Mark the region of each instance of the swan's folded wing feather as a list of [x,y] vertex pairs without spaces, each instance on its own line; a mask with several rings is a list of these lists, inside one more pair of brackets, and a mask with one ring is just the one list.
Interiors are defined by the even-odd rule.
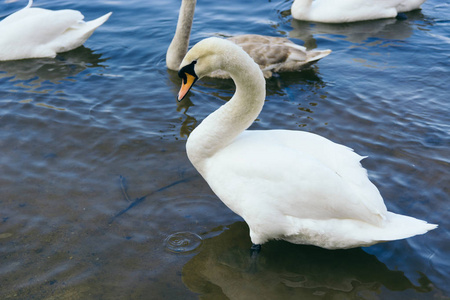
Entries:
[[285,44],[285,46],[291,48],[291,50],[289,58],[295,61],[300,61],[308,63],[311,62],[316,61],[325,57],[331,53],[332,51],[328,49],[326,50],[309,50],[309,51],[304,47],[291,42]]
[[361,156],[348,147],[340,144],[335,143],[319,135],[307,132],[283,130],[275,130],[271,132],[277,132],[278,142],[291,149],[295,149],[301,153],[305,153],[312,156],[325,166],[336,173],[340,177],[344,179],[346,184],[351,188],[354,197],[347,199],[350,201],[356,201],[362,203],[376,214],[385,215],[387,210],[383,200],[377,188],[368,178],[367,170],[361,166],[360,161],[366,157]]
[[52,42],[52,45],[57,53],[71,50],[76,48],[80,46],[92,35],[95,30],[105,22],[109,18],[112,13],[111,12],[94,20],[86,22],[79,22],[69,27],[59,36]]
[[[231,145],[220,152],[214,158],[214,166],[210,165],[208,177],[213,176],[215,180],[206,180],[215,183],[228,182],[226,187],[219,184],[210,186],[214,191],[231,209],[240,214],[240,210],[248,212],[252,210],[251,206],[266,206],[272,208],[265,210],[271,214],[283,214],[299,218],[322,219],[354,219],[378,225],[382,223],[386,210],[383,201],[378,191],[368,179],[365,171],[359,164],[360,157],[347,148],[324,139],[317,142],[316,136],[306,137],[305,144],[312,141],[308,147],[296,147],[295,143],[280,143],[279,139],[291,138],[283,134],[297,132],[281,131],[279,135],[272,131],[247,131]],[[348,162],[345,168],[333,166],[333,158],[323,157],[322,153],[337,151],[345,154],[337,158],[347,160],[345,153],[351,153],[352,158]],[[362,179],[353,180],[352,175],[362,176]]]
[[281,64],[286,62],[290,53],[290,48],[282,46],[282,44],[276,43],[270,43],[270,39],[266,37],[254,35],[247,35],[243,36],[238,36],[229,39],[244,49],[262,69],[264,69],[270,66]]
[[[79,11],[66,9],[66,10],[51,11],[49,10],[44,14],[36,15],[34,19],[35,26],[37,27],[35,32],[41,32],[42,34],[37,35],[41,42],[43,43],[51,41],[60,36],[69,29],[73,28],[77,28],[83,21],[84,17]],[[44,23],[44,19],[46,20]]]
[[[11,36],[9,43],[18,43],[22,44],[26,40],[26,44],[31,46],[36,45],[42,45],[47,43],[59,36],[69,28],[75,26],[83,21],[83,16],[79,11],[71,10],[63,10],[55,11],[38,8],[27,8],[16,13],[7,18],[4,24],[2,20],[1,26],[7,28],[8,36]],[[6,36],[1,39],[5,39],[8,37]]]
[[84,17],[79,11],[67,9],[54,11],[40,8],[25,8],[4,19],[0,24],[0,31],[2,34],[0,37],[0,60],[5,59],[18,59],[40,57],[54,57],[59,52],[63,52],[71,50],[82,45],[95,29],[108,19],[110,13],[93,21],[87,22],[83,21]]
[[241,35],[229,38],[229,40],[242,47],[254,60],[260,66],[263,71],[267,70],[274,71],[296,71],[303,65],[316,61],[326,56],[331,53],[331,50],[308,50],[304,47],[296,44],[286,38],[256,35],[248,34],[250,35]]

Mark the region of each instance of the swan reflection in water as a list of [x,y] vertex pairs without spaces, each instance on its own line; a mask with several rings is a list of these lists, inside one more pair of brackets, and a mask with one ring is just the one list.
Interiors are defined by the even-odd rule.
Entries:
[[420,10],[407,13],[408,21],[397,20],[393,18],[349,23],[336,24],[318,23],[302,21],[292,19],[291,24],[293,29],[289,33],[289,38],[295,38],[305,40],[305,45],[308,49],[317,47],[316,40],[312,37],[317,36],[326,36],[327,39],[332,39],[345,40],[355,44],[360,44],[367,46],[375,39],[382,39],[388,41],[392,41],[405,40],[411,37],[414,31],[416,25],[412,22],[418,20],[422,22],[428,22]]
[[[58,54],[55,58],[43,58],[19,60],[7,61],[0,62],[0,80],[7,78],[11,81],[18,81],[19,86],[32,90],[38,88],[44,81],[48,81],[52,83],[57,84],[65,80],[71,80],[70,77],[74,77],[81,72],[89,68],[106,68],[107,66],[103,64],[109,58],[102,58],[102,54],[98,53],[94,53],[91,49],[83,46],[68,52]],[[23,81],[27,81],[25,84]]]
[[261,299],[349,299],[358,298],[362,295],[366,298],[386,296],[393,292],[409,290],[412,294],[432,292],[431,281],[422,273],[418,284],[413,284],[401,270],[391,270],[374,256],[365,252],[360,248],[344,250],[328,250],[312,246],[296,245],[281,241],[274,241],[264,244],[264,250],[259,254],[255,268],[248,269],[252,262],[249,250],[251,243],[248,237],[248,226],[243,222],[236,222],[228,227],[219,235],[212,238],[204,239],[201,252],[191,259],[183,268],[183,282],[192,291],[207,299],[252,299],[256,295]]

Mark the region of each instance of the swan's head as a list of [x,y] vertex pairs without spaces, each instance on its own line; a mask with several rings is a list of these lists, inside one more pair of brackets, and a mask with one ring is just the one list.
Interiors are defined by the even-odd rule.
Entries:
[[179,77],[182,78],[182,85],[178,95],[178,101],[181,101],[186,95],[197,80],[219,69],[226,70],[228,66],[231,69],[230,62],[235,61],[234,56],[238,55],[242,52],[245,53],[241,48],[228,40],[212,37],[203,40],[199,42],[189,50],[180,65],[180,69],[178,73]]

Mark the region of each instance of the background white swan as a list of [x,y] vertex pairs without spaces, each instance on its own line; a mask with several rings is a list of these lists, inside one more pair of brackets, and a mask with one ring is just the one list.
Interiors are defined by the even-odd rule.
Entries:
[[[304,47],[296,44],[285,38],[249,34],[229,38],[229,40],[241,46],[255,61],[260,67],[265,77],[267,78],[271,77],[273,72],[296,71],[315,62],[331,53],[331,50],[308,50]],[[169,69],[178,71],[180,64],[188,49],[191,29],[195,10],[196,0],[182,0],[175,35],[167,51],[166,58],[166,64]],[[229,74],[221,70],[217,70],[207,76],[219,78],[230,78]]]
[[51,57],[55,57],[57,53],[69,51],[80,46],[93,34],[94,30],[104,23],[110,16],[111,12],[103,16],[92,21],[86,22],[83,21],[84,17],[79,11],[71,10],[60,10],[54,11],[41,8],[31,8],[33,1],[30,0],[26,7],[8,16],[0,22],[0,61],[32,58]]
[[340,23],[389,18],[394,18],[400,13],[418,9],[427,0],[342,0],[338,1],[334,0],[294,0],[291,9],[292,17],[299,20],[330,23]]
[[229,41],[216,38],[208,38],[195,45],[187,54],[181,64],[179,75],[184,80],[177,99],[182,100],[196,80],[218,69],[228,71],[236,85],[236,92],[229,101],[207,117],[189,136],[186,147],[189,159],[220,199],[232,210],[243,218],[249,224],[251,241],[257,246],[271,239],[281,239],[300,244],[310,244],[330,249],[367,246],[380,242],[405,238],[426,232],[438,226],[410,217],[388,212],[379,191],[368,179],[366,170],[360,164],[361,157],[348,148],[312,133],[286,130],[246,130],[260,113],[265,99],[265,80],[257,64],[239,47]]

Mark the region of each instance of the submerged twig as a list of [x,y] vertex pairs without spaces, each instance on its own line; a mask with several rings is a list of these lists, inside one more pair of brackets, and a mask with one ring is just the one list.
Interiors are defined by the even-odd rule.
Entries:
[[120,187],[123,195],[125,199],[129,202],[132,200],[130,198],[127,191],[126,180],[122,175],[119,175]]
[[[170,184],[160,188],[141,197],[137,198],[133,201],[130,203],[128,207],[122,210],[112,217],[108,223],[109,224],[110,224],[115,221],[116,218],[122,215],[135,206],[144,201],[147,197],[152,195],[155,193],[160,192],[176,185],[180,183],[186,182],[190,180],[190,178],[189,178],[178,180]],[[123,176],[120,176],[122,194],[123,193],[125,197],[128,201],[131,201],[128,195],[125,183],[125,180]]]

